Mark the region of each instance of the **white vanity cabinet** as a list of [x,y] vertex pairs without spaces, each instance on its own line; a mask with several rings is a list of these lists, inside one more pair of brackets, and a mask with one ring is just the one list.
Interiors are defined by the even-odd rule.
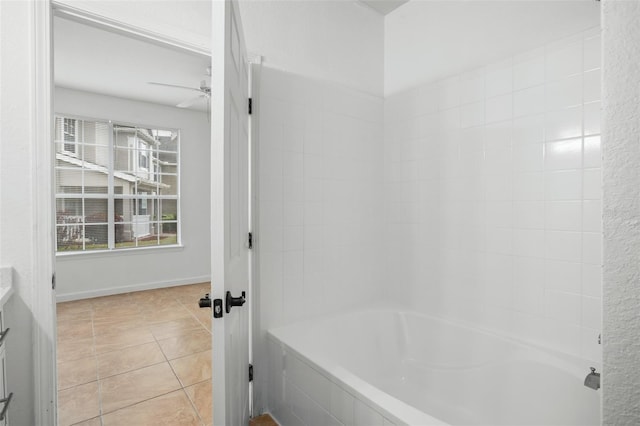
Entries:
[[10,344],[9,328],[6,327],[5,314],[5,304],[11,296],[13,291],[12,284],[12,268],[1,267],[0,270],[0,420],[0,426],[5,426],[9,425],[8,416],[8,409],[13,395],[10,393],[7,381],[6,350],[7,345]]

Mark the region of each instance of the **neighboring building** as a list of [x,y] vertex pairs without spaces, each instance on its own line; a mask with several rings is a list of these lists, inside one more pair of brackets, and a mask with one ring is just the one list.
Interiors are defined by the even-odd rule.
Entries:
[[177,131],[152,129],[65,117],[56,117],[56,191],[57,251],[70,251],[123,248],[154,245],[176,244],[178,240],[178,189],[179,177],[178,156],[179,136]]

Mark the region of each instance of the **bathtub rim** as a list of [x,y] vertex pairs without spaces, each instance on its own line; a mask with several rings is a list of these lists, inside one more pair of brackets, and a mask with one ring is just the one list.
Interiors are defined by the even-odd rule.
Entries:
[[[592,365],[599,369],[603,368],[600,363],[589,360],[520,338],[512,333],[500,332],[461,320],[447,318],[408,309],[402,306],[386,306],[374,305],[357,309],[347,312],[341,312],[318,316],[267,330],[267,339],[279,345],[281,351],[284,347],[331,382],[347,391],[396,424],[418,425],[449,425],[449,424],[389,394],[350,372],[338,363],[320,354],[308,354],[290,345],[296,341],[290,334],[292,329],[304,327],[305,324],[323,324],[364,313],[374,314],[412,315],[451,326],[466,329],[511,344],[523,354],[535,353],[543,358],[543,363],[563,370],[575,377],[579,386],[583,375],[588,373],[588,366],[583,373],[581,365]],[[534,358],[539,362],[540,358]]]
[[[268,339],[279,346],[280,351],[285,347],[285,351],[291,353],[311,368],[315,370],[328,380],[367,405],[398,426],[405,425],[421,425],[428,426],[435,425],[450,426],[450,424],[434,417],[410,405],[374,386],[365,380],[357,376],[335,362],[323,356],[316,356],[312,358],[287,344],[276,336],[268,332]],[[392,412],[386,407],[393,408]]]

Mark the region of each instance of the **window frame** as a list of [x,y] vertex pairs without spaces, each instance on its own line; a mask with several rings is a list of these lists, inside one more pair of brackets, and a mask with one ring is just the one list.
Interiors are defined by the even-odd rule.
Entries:
[[[162,125],[155,125],[83,116],[61,112],[54,112],[54,124],[56,119],[74,119],[76,124],[76,153],[69,152],[64,149],[64,129],[60,132],[61,139],[53,141],[55,153],[59,153],[77,158],[78,144],[78,126],[81,121],[86,121],[104,123],[108,125],[108,165],[104,166],[108,169],[107,198],[99,197],[98,198],[107,200],[108,206],[107,213],[108,241],[106,249],[86,250],[84,241],[80,250],[68,250],[59,251],[57,237],[54,248],[56,257],[95,255],[110,253],[137,252],[183,248],[182,231],[182,204],[181,185],[183,168],[181,164],[182,134],[181,129]],[[168,200],[175,201],[177,217],[175,221],[176,229],[176,243],[170,244],[160,244],[148,246],[116,247],[115,235],[116,231],[115,210],[115,199],[125,200],[129,199],[140,200],[134,195],[125,196],[115,191],[115,159],[116,145],[114,135],[115,126],[132,127],[138,129],[149,129],[173,132],[177,133],[176,166],[176,195],[154,195],[145,198],[154,201]],[[54,205],[54,220],[57,216],[57,199],[80,199],[83,205],[86,199],[96,199],[95,195],[82,192],[77,194],[61,193],[57,192],[57,185],[54,180],[54,197],[56,201]],[[136,158],[136,170],[147,171],[137,166],[138,147],[132,150]],[[150,223],[158,225],[163,224],[162,217],[159,213],[157,219]],[[56,155],[53,160],[54,177],[57,181],[57,174]],[[59,152],[56,147],[58,143],[62,143],[62,148]],[[151,149],[147,151],[147,157],[152,157]],[[54,225],[57,231],[59,225],[56,221]],[[153,181],[158,182],[154,173]],[[152,162],[152,158],[148,158],[148,162]],[[81,159],[84,167],[85,159]],[[83,232],[86,220],[83,224]]]

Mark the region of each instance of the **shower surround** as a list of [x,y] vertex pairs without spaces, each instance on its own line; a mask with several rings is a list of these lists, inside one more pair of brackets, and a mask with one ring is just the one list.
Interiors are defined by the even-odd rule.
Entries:
[[[286,371],[303,361],[308,374],[318,374],[334,386],[343,380],[322,366],[322,353],[313,354],[272,330],[268,352],[266,331],[337,312],[362,309],[382,301],[411,316],[426,315],[524,344],[577,360],[564,376],[575,378],[576,393],[583,390],[580,368],[587,374],[591,365],[600,370],[601,350],[598,341],[601,318],[600,34],[598,28],[481,67],[381,99],[343,87],[263,67],[260,78],[258,164],[259,227],[257,231],[260,303],[258,317],[260,332],[256,338],[256,386],[268,395],[267,370],[298,397],[262,402],[282,423],[313,424],[329,419],[336,424],[345,423],[302,388],[297,388]],[[360,397],[364,389],[376,385],[352,371],[362,382],[362,389],[342,387],[337,398],[364,416],[354,424],[365,424],[372,409],[386,425],[407,423],[373,400]],[[374,351],[383,353],[388,342],[375,338]],[[347,341],[339,347],[346,353],[352,351]],[[439,336],[429,343],[445,345]]]
[[385,98],[385,190],[388,248],[387,281],[395,284],[386,297],[404,302],[417,311],[460,320],[598,362],[602,354],[598,341],[601,319],[601,245],[600,60],[600,30],[594,29],[477,69]]

